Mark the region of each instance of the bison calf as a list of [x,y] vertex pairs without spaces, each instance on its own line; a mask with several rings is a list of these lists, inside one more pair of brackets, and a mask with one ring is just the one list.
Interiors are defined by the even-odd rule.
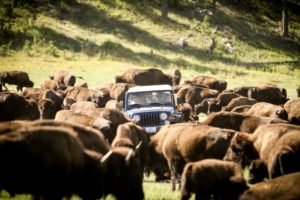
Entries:
[[243,178],[242,171],[238,164],[232,162],[219,160],[215,159],[206,159],[201,161],[189,163],[185,167],[182,176],[181,200],[187,200],[191,197],[191,193],[196,193],[196,200],[205,199],[210,199],[211,195],[213,195],[214,199],[229,199],[231,200],[238,199],[239,194],[248,188],[247,187],[245,179]]

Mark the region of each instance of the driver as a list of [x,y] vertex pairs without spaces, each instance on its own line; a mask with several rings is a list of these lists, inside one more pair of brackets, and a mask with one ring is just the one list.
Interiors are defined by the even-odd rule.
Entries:
[[145,103],[145,99],[142,93],[135,93],[137,94],[133,94],[131,100],[131,104],[144,104]]

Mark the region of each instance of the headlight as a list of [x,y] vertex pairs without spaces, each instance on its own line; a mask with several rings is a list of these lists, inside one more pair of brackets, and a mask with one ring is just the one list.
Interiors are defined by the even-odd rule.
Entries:
[[159,114],[160,119],[162,120],[166,120],[168,117],[167,113],[162,112],[162,113]]
[[141,118],[140,115],[133,115],[132,119],[137,122],[139,122]]

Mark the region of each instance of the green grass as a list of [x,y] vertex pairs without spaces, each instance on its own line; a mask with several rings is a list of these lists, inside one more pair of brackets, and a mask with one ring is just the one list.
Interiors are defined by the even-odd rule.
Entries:
[[[167,182],[154,182],[154,175],[153,177],[152,173],[150,177],[145,177],[143,185],[145,196],[145,200],[170,200],[179,199],[180,197],[180,192],[179,190],[173,191],[171,191],[171,184]],[[32,196],[28,195],[17,195],[14,197],[10,197],[8,193],[4,191],[3,190],[0,194],[0,199],[3,200],[30,200]],[[71,200],[80,200],[80,198],[76,196],[73,196]],[[111,200],[113,199],[111,195],[110,195],[105,199],[107,200]]]

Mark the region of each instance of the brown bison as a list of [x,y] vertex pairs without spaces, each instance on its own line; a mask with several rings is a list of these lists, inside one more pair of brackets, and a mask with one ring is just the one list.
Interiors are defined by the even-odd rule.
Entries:
[[[209,126],[192,124],[188,123],[184,123],[180,124],[170,125],[164,127],[155,135],[151,139],[150,148],[155,149],[157,154],[163,154],[167,161],[170,169],[172,181],[172,189],[175,189],[175,177],[181,174],[185,164],[189,162],[201,160],[207,158],[215,158],[222,159],[224,156],[230,143],[230,141],[235,132],[235,131],[226,129],[222,129],[214,127]],[[155,158],[150,158],[150,160],[155,160]]]
[[[110,98],[109,95],[102,91],[98,91],[87,88],[81,87],[69,87],[65,92],[65,99],[71,99],[75,102],[84,101],[90,101],[97,104],[99,108],[100,107],[104,107],[107,101],[111,99]],[[64,105],[64,107],[70,107],[70,105],[68,104]]]
[[239,106],[248,105],[252,105],[257,103],[258,101],[254,99],[246,97],[240,96],[242,97],[237,97],[231,100],[227,105],[222,108],[222,110],[226,111],[230,111]]
[[[65,71],[60,71],[54,74],[55,75],[50,75],[49,77],[51,80],[55,80],[60,84],[64,85],[65,87],[70,86],[74,86],[76,81],[76,77],[69,72]],[[82,80],[82,77],[78,77],[81,78]]]
[[208,76],[203,75],[199,75],[195,77],[190,81],[186,81],[186,83],[201,84],[208,86],[208,88],[212,89],[217,90],[220,92],[221,92],[227,88],[227,82],[224,80],[220,80],[216,78]]
[[16,85],[18,91],[22,91],[22,88],[25,87],[33,87],[34,85],[34,83],[30,80],[27,72],[21,71],[2,71],[4,72],[0,72],[0,85],[4,86],[6,88],[5,84],[7,83],[8,84]]
[[[86,114],[74,113],[73,111],[67,110],[61,110],[56,113],[54,120],[59,121],[68,121],[74,123],[76,123],[95,128],[103,132],[106,138],[114,137],[115,135],[115,128],[112,124],[111,121],[105,119],[101,117],[96,117],[85,115]],[[109,133],[109,135],[106,135],[106,133]],[[111,133],[114,136],[110,136]]]
[[250,133],[254,132],[258,127],[265,124],[282,123],[288,123],[288,121],[276,118],[264,117],[258,117],[244,114],[240,113],[221,111],[223,112],[218,112],[209,114],[206,119],[205,119],[200,123],[202,124],[223,128],[232,129],[238,131],[242,131]]
[[293,200],[300,199],[300,172],[296,172],[298,173],[293,173],[275,178],[274,179],[252,185],[250,187],[248,190],[244,191],[242,195],[240,195],[239,200]]
[[248,91],[248,97],[255,99],[261,102],[261,101],[271,103],[276,105],[280,105],[286,103],[287,99],[288,100],[286,96],[286,90],[284,90],[278,87],[272,86],[260,86],[262,87],[257,87],[253,88]]
[[114,99],[118,101],[123,101],[125,96],[126,91],[130,88],[134,86],[134,84],[122,83],[116,83],[114,84],[109,84],[105,86],[98,88],[97,90],[103,91],[104,93],[106,90],[108,94],[111,99]]
[[[236,134],[232,140],[229,148],[224,158],[225,160],[229,160],[241,163],[242,167],[249,165],[252,160],[260,159],[263,162],[259,164],[261,168],[265,166],[268,171],[268,177],[272,178],[289,173],[300,170],[300,164],[299,166],[298,161],[300,154],[300,127],[298,126],[286,124],[267,124],[259,127],[253,134],[241,133]],[[253,174],[253,175],[255,179],[256,174]]]
[[72,130],[77,133],[77,137],[82,143],[86,149],[92,150],[102,154],[104,154],[108,152],[110,148],[109,144],[106,142],[102,132],[96,129],[76,123],[62,121],[46,120],[37,120],[26,124],[22,123],[23,126],[34,126],[41,127],[45,126],[58,127],[70,128]]
[[24,88],[22,92],[22,96],[23,96],[27,99],[32,99],[36,101],[37,102],[41,101],[40,100],[43,96],[45,90],[41,88]]
[[115,77],[116,83],[126,83],[138,85],[154,85],[165,84],[172,85],[172,77],[169,75],[164,74],[160,69],[152,68],[148,68],[150,69],[130,69],[126,71],[121,75]]
[[300,97],[296,97],[298,98],[291,99],[284,104],[284,108],[288,114],[288,120],[292,123],[298,125],[300,125]]
[[45,90],[42,97],[39,101],[38,103],[39,105],[39,109],[41,114],[41,118],[44,119],[54,119],[57,112],[62,109],[63,97],[58,93],[53,90]]
[[121,111],[122,111],[123,105],[121,103],[114,99],[109,100],[105,105],[105,108],[111,109],[115,109]]
[[233,89],[233,93],[236,94],[246,97],[248,97],[248,91],[251,89],[255,88],[255,86],[243,86],[241,87],[237,87]]
[[216,112],[221,111],[223,107],[227,106],[232,100],[238,97],[240,97],[241,96],[232,92],[224,91],[223,91],[214,99],[209,100],[208,102],[208,106],[207,113]]
[[38,105],[34,100],[30,99],[26,99],[22,96],[15,93],[7,92],[4,92],[0,93],[0,121],[17,120],[32,120],[39,119],[40,117],[40,113],[38,107]]
[[40,86],[42,89],[46,89],[57,90],[55,91],[60,90],[65,90],[67,88],[64,84],[60,84],[57,80],[46,80],[42,82]]
[[288,114],[285,109],[281,106],[280,106],[265,102],[260,102],[251,106],[251,108],[244,114],[248,114],[254,116],[258,116],[275,118],[279,118],[284,120],[288,120]]
[[104,195],[113,194],[114,197],[119,200],[130,200],[128,199],[136,200],[140,200],[144,199],[144,194],[142,184],[142,176],[139,163],[133,150],[129,148],[123,147],[116,147],[106,154],[101,160],[102,166],[106,169],[104,176]]
[[146,162],[148,158],[149,140],[149,138],[147,134],[143,128],[137,125],[132,122],[128,122],[118,126],[115,138],[114,137],[112,144],[110,145],[114,148],[119,146],[123,146],[128,147],[133,149],[137,149],[136,151],[138,155],[137,156],[140,161],[140,164],[142,172],[143,173]]
[[[101,155],[95,152],[85,150],[81,143],[76,137],[76,133],[70,129],[61,127],[57,128],[53,127],[31,127],[0,135],[0,156],[2,160],[0,168],[0,188],[8,191],[11,195],[27,193],[47,200],[56,199],[60,199],[75,194],[79,195],[82,199],[97,199],[103,196],[104,173],[99,161]],[[91,155],[98,155],[96,157]]]
[[219,93],[217,90],[213,90],[208,88],[197,87],[191,86],[187,86],[189,87],[184,87],[179,90],[176,94],[177,105],[178,104],[179,104],[178,100],[179,101],[183,103],[189,103],[192,107],[194,110],[194,106],[197,104],[201,103],[204,99],[208,98],[212,98],[217,97]]
[[245,191],[248,187],[245,180],[241,169],[239,165],[233,162],[225,161],[214,159],[205,159],[200,161],[188,163],[185,167],[183,171],[182,177],[181,200],[188,200],[191,196],[191,192],[196,194],[195,198],[198,200],[203,199],[211,199],[212,194],[214,199],[237,200],[240,194]]

